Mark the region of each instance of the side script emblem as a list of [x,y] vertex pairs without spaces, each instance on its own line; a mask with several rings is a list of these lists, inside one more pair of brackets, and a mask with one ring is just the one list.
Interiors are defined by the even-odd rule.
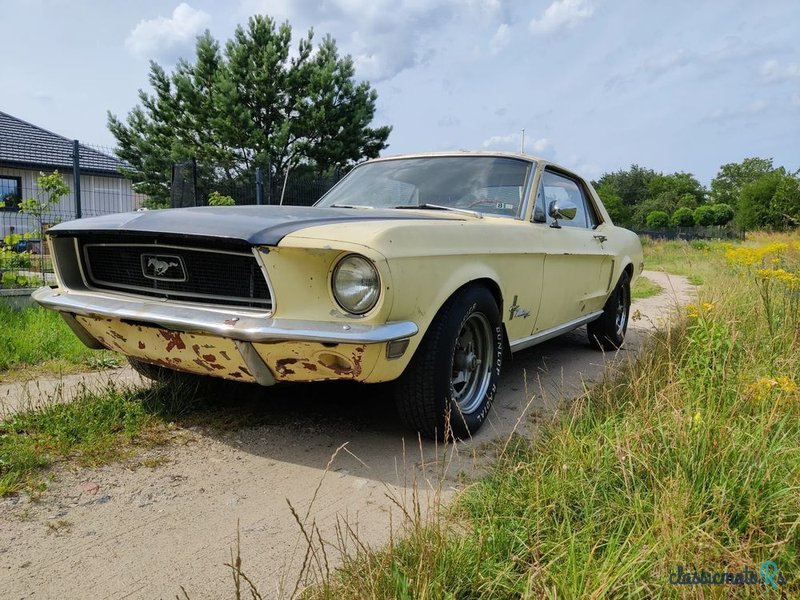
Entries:
[[187,277],[184,262],[180,256],[170,255],[142,254],[141,259],[142,271],[145,277],[151,279],[164,281],[181,282],[186,281]]

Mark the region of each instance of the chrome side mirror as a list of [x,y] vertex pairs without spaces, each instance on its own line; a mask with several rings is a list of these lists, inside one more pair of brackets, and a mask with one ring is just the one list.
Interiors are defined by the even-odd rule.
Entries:
[[548,209],[549,216],[554,220],[553,227],[561,227],[558,223],[558,219],[572,220],[577,216],[577,205],[568,200],[557,200],[550,202]]

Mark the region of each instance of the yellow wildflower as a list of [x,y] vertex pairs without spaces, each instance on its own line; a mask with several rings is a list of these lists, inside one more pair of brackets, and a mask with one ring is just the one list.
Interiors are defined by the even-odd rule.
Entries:
[[776,280],[791,286],[800,282],[800,276],[781,268],[776,269],[760,269],[756,271],[756,277],[763,280]]

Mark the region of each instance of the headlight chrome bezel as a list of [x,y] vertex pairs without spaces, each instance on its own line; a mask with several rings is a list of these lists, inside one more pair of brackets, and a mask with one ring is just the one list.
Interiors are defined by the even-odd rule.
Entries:
[[[333,297],[339,307],[348,313],[354,315],[363,315],[374,309],[381,297],[381,279],[380,274],[373,261],[361,254],[351,253],[339,258],[332,271],[330,284]],[[375,282],[369,286],[370,292],[366,297],[370,300],[366,303],[359,301],[353,303],[349,302],[342,290],[343,286],[339,279],[343,268],[353,264],[354,260],[359,267],[364,268],[365,275],[364,279],[372,278]]]

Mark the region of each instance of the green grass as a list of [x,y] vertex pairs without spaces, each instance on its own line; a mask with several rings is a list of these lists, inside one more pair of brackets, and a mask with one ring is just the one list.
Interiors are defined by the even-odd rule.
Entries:
[[691,284],[696,285],[703,285],[703,273],[710,254],[730,245],[730,242],[697,240],[689,242],[679,240],[677,241],[651,240],[647,237],[642,239],[645,258],[645,268],[653,270],[664,271],[674,274],[688,277]]
[[631,297],[633,300],[650,298],[662,292],[664,288],[645,276],[640,276],[631,288]]
[[14,310],[0,301],[0,380],[46,373],[65,373],[117,365],[121,364],[121,358],[114,352],[91,350],[83,345],[64,322],[58,313],[39,307],[30,307],[23,310]]
[[34,491],[43,485],[42,472],[56,463],[69,461],[81,466],[92,466],[127,457],[137,449],[163,443],[169,438],[173,420],[183,414],[193,402],[194,394],[184,385],[155,385],[150,388],[119,390],[112,385],[98,392],[85,392],[71,403],[54,403],[43,409],[14,415],[0,422],[0,496],[24,490]]
[[[426,519],[412,510],[404,537],[377,551],[364,548],[344,554],[344,566],[304,595],[308,598],[383,598],[418,599],[615,598],[800,597],[800,285],[759,275],[757,268],[776,266],[768,261],[750,267],[725,260],[725,246],[698,247],[670,243],[647,248],[649,265],[679,263],[704,281],[699,304],[687,308],[683,318],[671,331],[658,334],[640,356],[566,408],[564,417],[545,427],[535,440],[513,437],[489,476],[468,487],[449,511],[435,511]],[[775,561],[788,582],[778,593],[760,586],[674,586],[668,578],[680,564],[685,570],[728,571],[756,570],[765,559]],[[800,275],[800,243],[778,263],[788,272]]]

